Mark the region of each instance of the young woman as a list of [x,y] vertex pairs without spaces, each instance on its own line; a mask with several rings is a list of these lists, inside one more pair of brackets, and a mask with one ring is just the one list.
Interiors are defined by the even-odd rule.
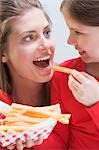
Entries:
[[[0,100],[10,104],[13,102],[18,103],[35,106],[40,106],[49,105],[49,81],[51,80],[53,73],[52,68],[52,64],[54,52],[54,47],[51,36],[51,20],[45,12],[39,0],[0,0]],[[27,150],[35,144],[39,144],[42,142],[43,138],[36,141],[32,141],[27,135],[25,144],[18,140],[16,146],[17,150],[22,150],[25,146]],[[11,145],[4,149],[15,149],[15,145]],[[1,148],[2,150],[5,148]]]
[[[52,103],[61,103],[62,113],[67,113],[71,114],[70,124],[64,126],[60,124],[57,125],[54,131],[63,141],[63,147],[61,150],[99,150],[99,0],[63,0],[61,6],[61,10],[65,20],[70,32],[67,42],[72,45],[78,52],[80,56],[79,58],[75,58],[70,60],[68,60],[62,63],[61,66],[68,67],[74,69],[70,75],[57,72],[54,75],[52,81],[51,95]],[[57,139],[57,137],[54,141],[53,148]]]

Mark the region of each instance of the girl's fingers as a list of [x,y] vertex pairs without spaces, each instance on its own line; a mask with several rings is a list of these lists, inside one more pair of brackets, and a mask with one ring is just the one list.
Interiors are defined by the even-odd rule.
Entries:
[[96,80],[94,77],[85,72],[81,72],[85,77],[91,80]]
[[72,70],[72,75],[78,82],[82,84],[82,83],[86,83],[90,80],[89,79],[85,77],[82,73],[76,70]]
[[73,86],[74,87],[77,89],[81,87],[81,83],[80,83],[71,75],[70,74],[68,83],[69,85],[70,90]]

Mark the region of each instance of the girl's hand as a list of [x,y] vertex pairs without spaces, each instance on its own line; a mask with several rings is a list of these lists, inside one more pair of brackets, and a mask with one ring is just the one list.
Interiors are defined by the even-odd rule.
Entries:
[[42,143],[44,139],[41,134],[40,136],[39,134],[38,140],[35,141],[30,138],[30,136],[26,135],[26,142],[25,143],[21,143],[23,142],[19,139],[17,140],[16,145],[11,145],[7,146],[7,149],[12,150],[14,150],[16,146],[17,150],[22,150],[25,148],[23,147],[30,148],[34,146],[34,145],[38,145]]
[[73,94],[76,99],[77,100],[81,103],[87,106],[91,106],[97,102],[99,101],[99,83],[95,78],[88,74],[84,72],[79,72],[75,70],[74,69],[69,77],[69,79],[68,83],[69,87]]

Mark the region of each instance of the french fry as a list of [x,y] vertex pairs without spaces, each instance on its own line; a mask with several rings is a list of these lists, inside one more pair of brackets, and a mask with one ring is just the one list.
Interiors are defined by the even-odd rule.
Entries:
[[0,131],[6,132],[10,132],[8,131],[11,130],[18,132],[22,132],[25,131],[29,129],[29,127],[25,126],[19,126],[21,127],[17,126],[11,126],[5,125],[1,125],[0,127]]
[[[46,114],[42,114],[38,111],[43,110],[55,112],[57,110],[59,110],[60,112],[59,104],[51,105],[50,106],[36,107],[35,108],[31,106],[28,106],[14,103],[11,105],[15,111],[19,114],[27,116],[29,116],[37,118],[45,118],[43,117],[47,118],[49,116]],[[35,112],[36,109],[38,109],[40,110]]]
[[35,112],[34,110],[25,110],[22,114],[22,115],[27,116],[33,117],[36,118],[48,118],[49,117],[48,114],[43,114],[39,112]]
[[[17,122],[12,123],[10,122],[6,124],[9,126],[24,126],[29,127],[33,126],[33,123],[23,122],[24,121],[19,121]],[[34,123],[34,125],[35,125],[35,124]]]
[[53,68],[55,71],[63,72],[64,73],[71,74],[72,70],[72,69],[64,67],[58,65],[54,65]]
[[10,122],[16,122],[21,121],[30,123],[34,124],[39,123],[42,121],[44,121],[45,118],[41,119],[42,118],[34,118],[29,116],[19,115],[15,116],[17,117],[6,117],[5,121]]
[[[24,109],[25,111],[25,108],[27,112],[30,111],[31,111],[31,115],[33,112],[33,114],[37,114],[37,113],[46,118],[47,117],[51,117],[64,124],[67,124],[68,123],[66,119],[66,118],[69,119],[70,118],[70,114],[60,114],[55,112],[52,112],[48,110],[39,109],[38,107],[35,107],[23,105],[14,103],[11,104],[13,105],[11,105],[13,109],[19,108],[20,109]],[[65,115],[65,117],[63,116]]]
[[[7,132],[12,132],[10,131],[18,132],[22,132],[30,128],[30,127],[40,123],[46,119],[48,118],[52,118],[64,124],[68,124],[69,122],[70,116],[72,115],[68,114],[61,114],[60,105],[58,104],[49,106],[39,107],[34,107],[20,104],[12,103],[12,105],[8,107],[12,107],[11,108],[9,112],[4,111],[4,113],[2,109],[2,113],[6,116],[4,119],[0,120],[1,121],[0,126],[0,131]],[[57,109],[57,113],[56,111]]]

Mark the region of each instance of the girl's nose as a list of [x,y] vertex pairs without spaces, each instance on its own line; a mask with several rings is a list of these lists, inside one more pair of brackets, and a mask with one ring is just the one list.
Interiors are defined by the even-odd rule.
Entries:
[[71,34],[70,34],[68,38],[67,43],[71,45],[76,45],[77,43],[77,41],[75,35]]

